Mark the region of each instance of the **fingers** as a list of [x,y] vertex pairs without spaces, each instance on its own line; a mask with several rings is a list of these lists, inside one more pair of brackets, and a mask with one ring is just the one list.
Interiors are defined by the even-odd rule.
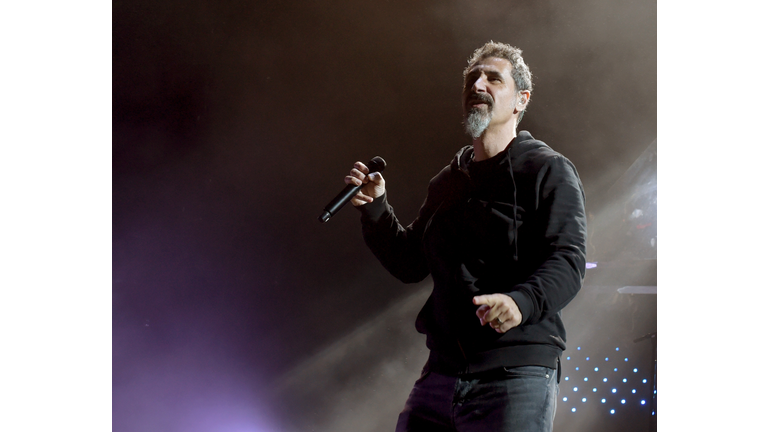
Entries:
[[512,328],[517,327],[522,322],[522,315],[515,301],[509,296],[505,294],[492,294],[473,297],[473,304],[481,306],[476,310],[476,314],[480,320],[481,325],[488,325],[499,333],[504,333]]

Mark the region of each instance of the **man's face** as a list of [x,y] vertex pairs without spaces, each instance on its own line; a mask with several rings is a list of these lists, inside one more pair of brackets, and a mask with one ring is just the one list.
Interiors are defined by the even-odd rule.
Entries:
[[517,101],[517,90],[511,74],[512,66],[508,60],[494,57],[490,57],[481,60],[470,69],[465,79],[463,94],[463,103],[465,115],[465,127],[468,133],[474,138],[479,137],[491,124],[504,124],[510,121],[516,121],[515,112],[515,105]]

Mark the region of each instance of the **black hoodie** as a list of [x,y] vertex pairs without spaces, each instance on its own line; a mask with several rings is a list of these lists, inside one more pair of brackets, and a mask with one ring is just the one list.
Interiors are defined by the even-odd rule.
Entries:
[[[583,186],[571,161],[522,130],[506,149],[492,158],[478,162],[473,160],[473,149],[470,145],[459,151],[452,162],[430,181],[427,197],[416,219],[406,228],[399,223],[385,195],[366,205],[357,207],[362,213],[364,240],[387,270],[403,282],[419,282],[431,273],[434,283],[433,292],[417,317],[416,328],[427,336],[427,345],[431,351],[428,367],[449,374],[480,372],[504,366],[540,365],[555,368],[565,346],[566,335],[560,312],[580,290],[585,272],[586,226]],[[521,324],[503,334],[480,324],[472,298],[478,294],[505,293],[514,299],[523,315]]]

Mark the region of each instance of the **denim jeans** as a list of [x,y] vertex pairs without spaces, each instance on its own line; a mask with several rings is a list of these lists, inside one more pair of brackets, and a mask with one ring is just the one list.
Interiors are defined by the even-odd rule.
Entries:
[[556,370],[541,366],[523,366],[503,369],[475,376],[452,377],[425,370],[416,382],[397,423],[397,432],[480,432],[551,432],[554,420],[558,387]]

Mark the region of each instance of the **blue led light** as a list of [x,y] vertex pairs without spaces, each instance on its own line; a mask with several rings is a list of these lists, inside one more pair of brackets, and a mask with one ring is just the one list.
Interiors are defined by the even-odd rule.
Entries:
[[586,402],[588,400],[585,398],[586,397],[582,398],[582,402]]
[[606,399],[602,398],[604,399],[601,399],[601,403],[604,403],[602,404],[606,403]]
[[612,391],[612,393],[616,393],[617,391],[617,389],[613,388]]
[[566,382],[567,381],[569,380],[569,377],[566,377],[564,378]]
[[616,351],[619,351],[619,347],[616,347]]
[[573,390],[574,392],[578,391],[578,387],[574,387]]
[[613,409],[611,409],[610,412],[610,414],[615,414],[615,410]]
[[632,393],[635,394],[636,393],[636,389],[632,389]]
[[607,380],[609,379],[605,378],[604,377],[603,382],[607,382]]
[[575,407],[571,409],[572,412],[576,412],[576,408]]
[[590,357],[586,357],[587,362],[589,359],[590,361]]
[[646,401],[645,400],[641,400],[641,405],[645,405]]
[[605,361],[609,361],[609,358],[607,357],[606,356]]
[[624,400],[623,398],[621,401],[622,404],[625,404],[626,402],[625,398]]
[[598,372],[596,371],[599,371],[599,369],[600,368],[596,367],[595,366],[594,371]]
[[579,367],[577,367],[574,369],[578,371],[579,369]]
[[569,399],[567,397],[563,397],[563,399],[561,399],[565,402]]
[[584,380],[585,382],[588,381],[588,377],[585,377]]
[[593,390],[593,392],[597,392],[597,388],[593,388],[592,392]]
[[581,347],[577,347],[577,350],[581,350]]
[[617,372],[619,370],[616,368],[614,368],[614,372]]
[[647,379],[643,379],[642,382],[643,383],[647,383]]
[[565,358],[567,359],[565,360],[570,360],[571,357],[569,356]]
[[635,368],[634,367],[633,372],[637,373],[639,371],[637,370],[639,369]]
[[626,383],[627,381],[626,377],[625,379],[624,377],[623,382]]
[[628,362],[628,358],[625,358],[624,361],[627,362]]

